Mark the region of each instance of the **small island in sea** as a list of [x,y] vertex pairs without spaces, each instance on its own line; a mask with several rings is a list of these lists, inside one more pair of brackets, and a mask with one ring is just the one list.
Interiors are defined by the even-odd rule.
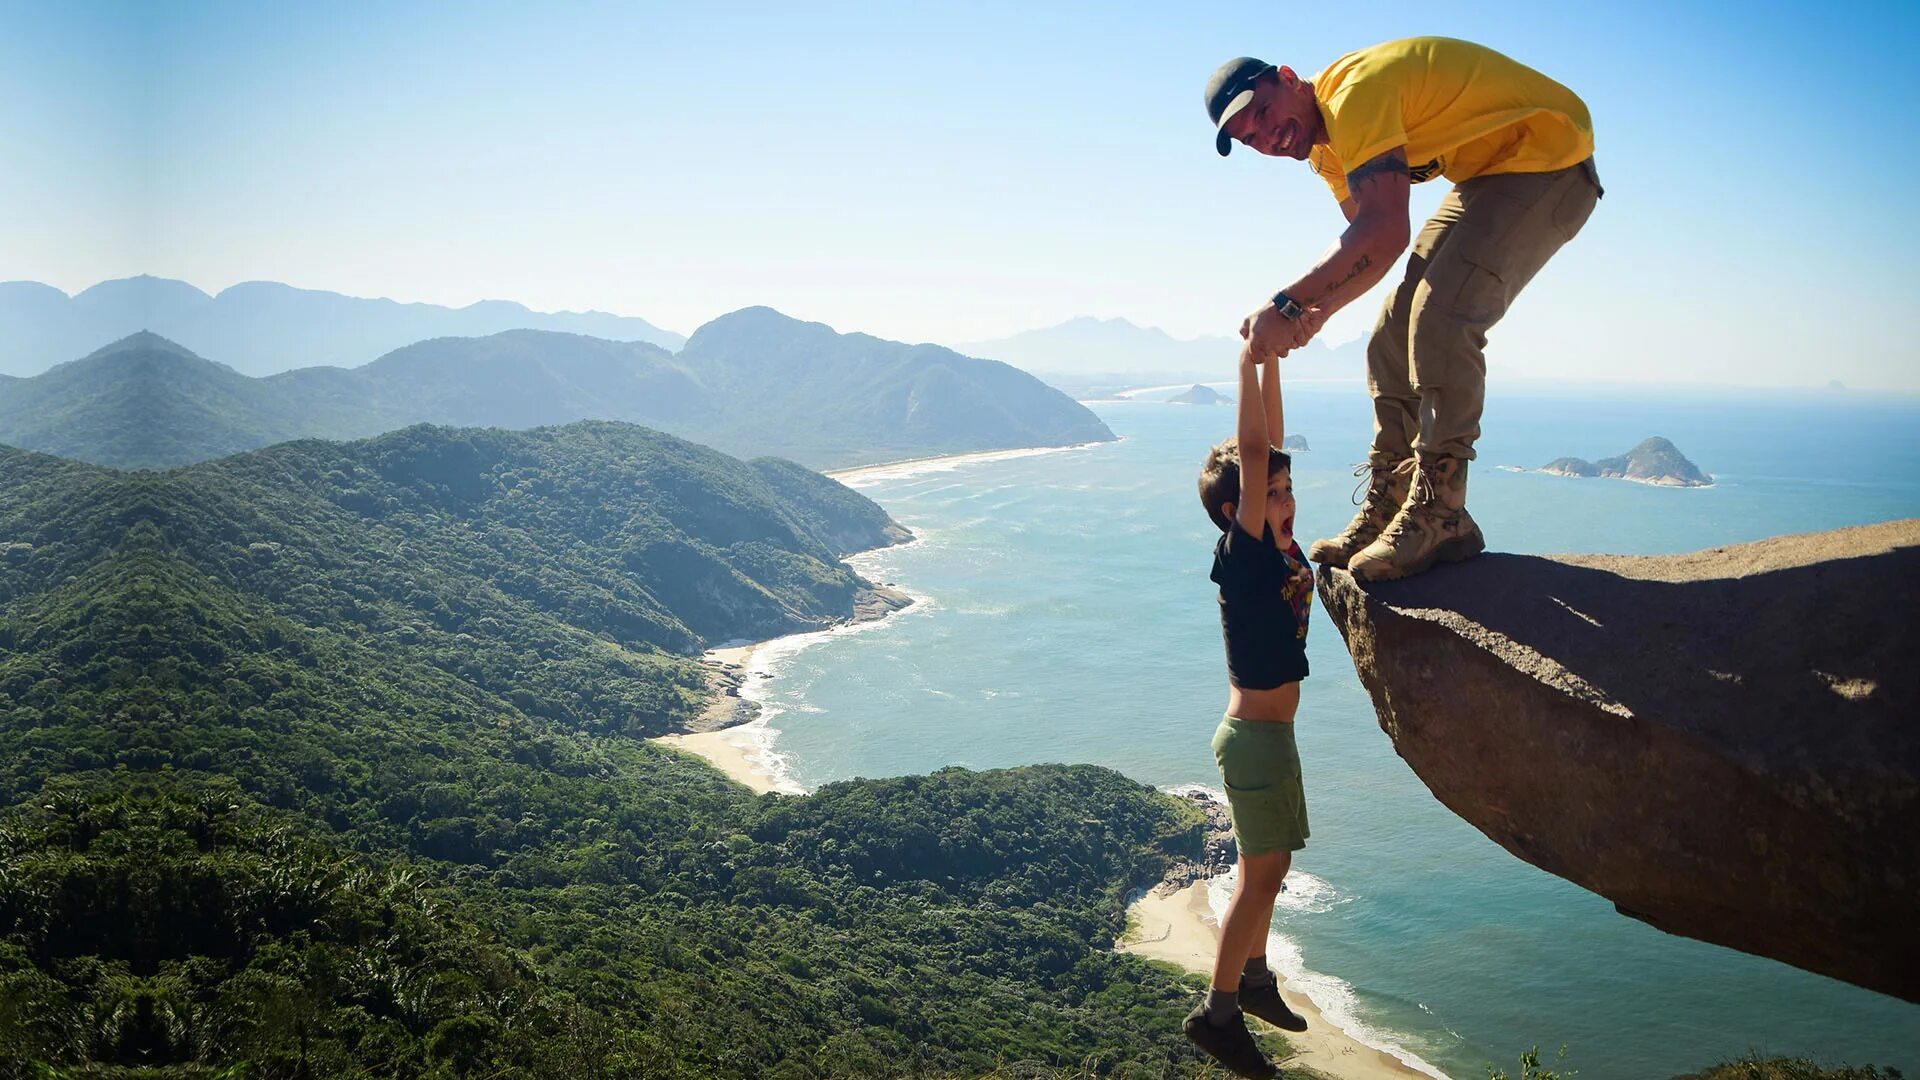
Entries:
[[1303,435],[1285,435],[1281,449],[1288,452],[1310,452],[1310,447]]
[[1573,457],[1558,458],[1542,467],[1541,472],[1565,476],[1618,478],[1661,486],[1704,487],[1713,485],[1713,478],[1701,470],[1665,438],[1655,436],[1644,440],[1624,454],[1591,462]]
[[1228,405],[1236,403],[1233,398],[1222,394],[1205,385],[1195,384],[1188,390],[1168,399],[1169,403],[1199,405]]

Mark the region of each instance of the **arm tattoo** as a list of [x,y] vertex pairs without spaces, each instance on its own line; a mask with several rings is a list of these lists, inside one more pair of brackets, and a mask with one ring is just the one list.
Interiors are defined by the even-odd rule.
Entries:
[[1392,160],[1383,155],[1361,165],[1348,174],[1347,180],[1349,191],[1353,191],[1366,181],[1376,176],[1399,174],[1411,177],[1411,171],[1405,160]]
[[1335,292],[1356,278],[1372,264],[1371,255],[1362,254],[1354,263],[1349,271],[1344,277],[1330,285],[1309,303],[1316,303]]

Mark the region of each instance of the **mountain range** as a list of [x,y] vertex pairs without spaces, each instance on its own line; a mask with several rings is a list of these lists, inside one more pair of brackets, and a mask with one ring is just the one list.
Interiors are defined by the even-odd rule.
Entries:
[[460,308],[356,297],[265,281],[244,282],[211,295],[186,282],[144,275],[102,282],[71,296],[51,286],[28,280],[0,284],[0,374],[31,375],[139,331],[152,331],[247,375],[266,375],[301,367],[358,365],[403,345],[435,337],[486,335],[510,329],[537,329],[590,335],[611,340],[641,341],[677,350],[686,339],[641,319],[596,312],[538,313],[512,301],[486,300]]
[[908,345],[792,319],[768,308],[749,308],[706,323],[676,354],[656,345],[534,330],[512,330],[480,338],[439,338],[407,345],[358,368],[314,367],[258,378],[208,360],[157,334],[142,332],[29,379],[0,378],[0,443],[124,469],[178,466],[298,438],[358,439],[418,423],[525,428],[592,418],[640,423],[737,454],[786,457],[820,469],[947,453],[1108,440],[1113,435],[1089,409],[1014,367],[930,345]]
[[[1078,317],[1053,326],[1031,330],[1004,338],[960,344],[954,347],[965,354],[1006,361],[1063,387],[1134,382],[1214,382],[1231,380],[1240,346],[1239,338],[1222,335],[1180,339],[1156,327],[1142,327],[1123,318]],[[1358,378],[1364,375],[1365,338],[1335,346],[1313,343],[1286,361],[1289,375],[1311,378]]]

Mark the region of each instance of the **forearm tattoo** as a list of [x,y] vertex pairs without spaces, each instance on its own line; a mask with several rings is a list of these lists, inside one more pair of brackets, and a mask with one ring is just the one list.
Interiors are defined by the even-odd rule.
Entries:
[[1372,263],[1371,255],[1361,254],[1344,277],[1331,284],[1309,303],[1316,303],[1333,294],[1362,274]]

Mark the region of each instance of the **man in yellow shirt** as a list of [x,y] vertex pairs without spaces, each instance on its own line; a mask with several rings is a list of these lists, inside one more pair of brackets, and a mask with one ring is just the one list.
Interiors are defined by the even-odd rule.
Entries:
[[[1220,155],[1228,154],[1235,140],[1265,155],[1306,160],[1332,191],[1350,225],[1320,262],[1245,319],[1240,332],[1262,358],[1305,346],[1330,315],[1378,283],[1413,241],[1404,279],[1387,297],[1368,343],[1368,385],[1376,414],[1367,495],[1344,533],[1313,543],[1309,558],[1374,581],[1420,573],[1438,561],[1461,561],[1484,550],[1484,537],[1465,508],[1466,480],[1483,406],[1486,334],[1547,260],[1582,228],[1602,192],[1592,160],[1593,138],[1588,108],[1570,89],[1492,49],[1452,38],[1424,37],[1388,42],[1344,55],[1310,79],[1249,57],[1236,58],[1215,71],[1205,93]],[[1416,238],[1410,235],[1409,186],[1440,175],[1456,184]]]

